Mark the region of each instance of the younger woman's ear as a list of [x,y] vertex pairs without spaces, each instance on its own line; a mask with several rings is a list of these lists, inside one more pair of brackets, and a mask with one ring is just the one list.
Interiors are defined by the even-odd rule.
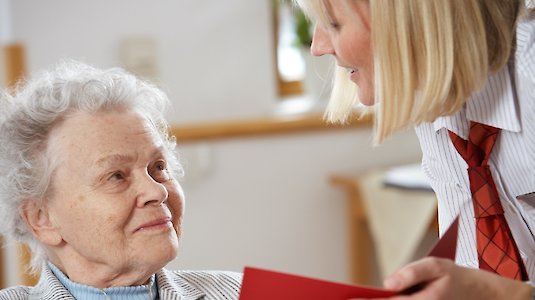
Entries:
[[29,229],[36,239],[46,245],[53,246],[59,245],[62,241],[61,235],[58,229],[52,220],[46,206],[40,203],[40,201],[32,199],[27,199],[21,206],[19,210],[20,215],[25,221]]

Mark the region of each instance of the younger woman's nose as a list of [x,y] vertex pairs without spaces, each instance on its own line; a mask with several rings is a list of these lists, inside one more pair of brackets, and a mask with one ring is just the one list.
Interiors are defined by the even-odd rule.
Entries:
[[330,38],[327,33],[325,29],[320,26],[316,25],[314,29],[313,39],[311,47],[311,54],[315,56],[319,56],[327,54],[334,54],[334,52]]

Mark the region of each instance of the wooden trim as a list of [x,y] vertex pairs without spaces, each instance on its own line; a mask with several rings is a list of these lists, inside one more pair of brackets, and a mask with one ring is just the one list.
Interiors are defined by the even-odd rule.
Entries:
[[25,56],[24,47],[19,44],[12,44],[4,47],[4,57],[6,77],[6,87],[14,87],[19,80],[22,79],[26,71],[26,67],[24,58]]
[[325,121],[321,114],[309,114],[305,115],[265,118],[245,120],[213,122],[201,124],[184,125],[174,126],[170,128],[170,134],[176,137],[179,144],[202,141],[235,138],[255,137],[279,134],[300,133],[314,131],[355,128],[363,128],[372,126],[372,116],[366,115],[361,118],[353,117],[351,121],[344,125],[338,124],[330,124]]
[[366,211],[363,205],[363,201],[361,197],[361,187],[352,179],[342,176],[331,176],[330,181],[333,185],[341,186],[346,192],[346,200],[348,208],[347,213],[349,230],[348,231],[349,249],[350,269],[351,279],[353,283],[360,284],[364,284],[373,285],[374,266],[372,257],[374,252],[371,234],[368,224],[368,220]]
[[[4,47],[4,55],[6,78],[6,85],[8,88],[12,88],[24,77],[26,72],[25,53],[23,45],[19,44],[12,44]],[[31,257],[31,252],[27,246],[20,244],[18,245],[19,261],[19,268],[21,276],[21,284],[29,286],[35,285],[38,281],[38,277],[31,275],[27,272]],[[5,267],[3,267],[3,271],[5,271]]]
[[[374,270],[375,251],[373,240],[368,223],[369,222],[362,194],[362,186],[358,177],[334,175],[330,177],[330,184],[342,187],[345,191],[348,208],[349,240],[349,256],[351,268],[351,278],[354,284],[362,284],[373,285],[376,274]],[[428,228],[438,236],[438,217],[436,214],[430,221]]]
[[19,260],[20,262],[19,267],[19,271],[21,275],[21,281],[22,285],[30,286],[34,286],[37,284],[39,277],[32,275],[28,272],[31,258],[31,252],[28,246],[22,244],[18,244],[19,252]]
[[287,96],[300,95],[304,93],[304,89],[302,81],[298,80],[294,81],[290,81],[284,80],[279,72],[278,65],[278,53],[279,31],[279,1],[271,1],[272,16],[273,48],[273,58],[275,74],[276,75],[277,91],[280,98],[282,99]]
[[278,83],[278,96],[283,97],[295,95],[300,95],[304,93],[303,82],[301,81],[286,81],[281,78],[279,75],[277,79]]

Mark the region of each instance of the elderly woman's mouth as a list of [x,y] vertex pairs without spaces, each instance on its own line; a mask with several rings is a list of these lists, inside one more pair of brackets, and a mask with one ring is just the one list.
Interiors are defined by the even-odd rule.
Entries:
[[168,229],[173,228],[173,224],[170,218],[168,217],[164,217],[166,218],[159,218],[143,224],[138,227],[134,230],[134,233],[138,232],[151,231],[167,230]]

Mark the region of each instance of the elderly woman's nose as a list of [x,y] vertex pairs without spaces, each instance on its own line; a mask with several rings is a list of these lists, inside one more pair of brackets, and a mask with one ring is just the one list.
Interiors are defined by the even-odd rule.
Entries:
[[320,26],[316,25],[314,29],[313,39],[311,47],[311,54],[315,56],[320,56],[326,54],[334,54],[334,50],[330,39],[325,29]]
[[168,198],[168,192],[166,187],[161,183],[155,180],[148,174],[144,174],[144,176],[138,180],[138,185],[137,206],[141,207],[152,204],[159,205],[163,202]]

